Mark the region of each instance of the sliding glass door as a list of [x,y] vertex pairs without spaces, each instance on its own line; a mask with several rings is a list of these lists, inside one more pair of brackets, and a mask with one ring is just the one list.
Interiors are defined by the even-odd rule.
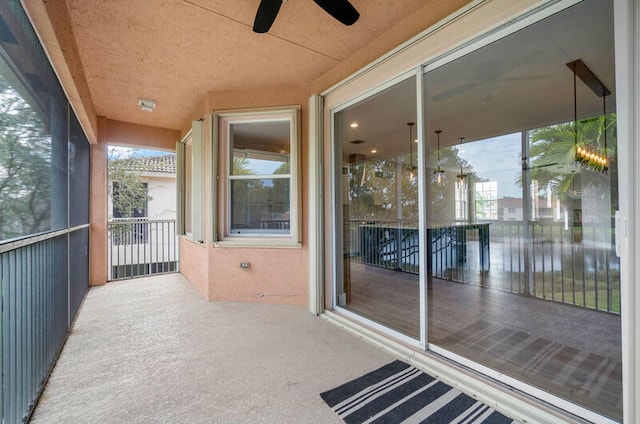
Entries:
[[434,176],[426,199],[433,254],[429,295],[428,339],[430,349],[489,369],[606,416],[621,420],[622,396],[619,259],[615,253],[613,218],[618,207],[617,190],[615,93],[612,3],[604,0],[588,0],[515,33],[425,73],[427,144],[431,152],[429,170]]
[[340,183],[336,185],[336,200],[340,226],[338,230],[342,250],[336,296],[337,305],[414,339],[420,336],[420,311],[418,249],[418,200],[417,179],[416,80],[415,75],[391,85],[372,96],[348,106],[334,114],[335,155],[340,171]]
[[[333,149],[336,171],[334,188],[336,256],[334,305],[339,309],[450,358],[582,416],[622,419],[622,386],[620,304],[620,262],[615,250],[614,214],[618,207],[618,190],[613,23],[613,4],[607,0],[586,0],[492,42],[481,40],[425,65],[420,82],[414,74],[391,82],[332,111]],[[426,290],[426,305],[420,303]],[[423,335],[420,323],[427,322]]]

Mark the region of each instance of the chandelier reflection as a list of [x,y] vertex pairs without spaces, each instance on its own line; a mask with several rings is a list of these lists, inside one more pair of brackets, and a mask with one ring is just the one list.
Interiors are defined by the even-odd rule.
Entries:
[[416,168],[414,165],[413,154],[413,144],[412,129],[415,124],[414,122],[408,122],[407,125],[409,128],[409,139],[410,155],[410,159],[408,167],[407,165],[407,169],[409,172],[409,177],[412,182],[415,179],[417,166]]
[[[606,172],[609,166],[607,148],[607,128],[606,97],[611,93],[590,69],[586,65],[582,60],[579,59],[572,62],[567,63],[567,67],[573,72],[574,119],[574,141],[575,161],[588,168],[598,171]],[[593,91],[595,95],[602,98],[603,112],[603,128],[604,148],[601,152],[578,143],[578,127],[577,104],[577,90],[576,83],[578,77]]]
[[[460,159],[461,163],[460,164],[460,172],[457,176],[458,185],[461,189],[465,186],[465,182],[468,175],[464,173],[462,159]],[[464,138],[462,136],[461,138],[459,138],[460,145],[461,147],[464,142]]]
[[437,135],[437,168],[434,172],[434,179],[437,184],[441,184],[444,182],[445,172],[440,166],[441,159],[440,154],[440,134],[443,130],[436,130],[435,132]]
[[576,160],[581,163],[586,165],[590,165],[594,168],[605,171],[608,167],[608,161],[607,157],[603,154],[599,154],[583,146],[576,146]]

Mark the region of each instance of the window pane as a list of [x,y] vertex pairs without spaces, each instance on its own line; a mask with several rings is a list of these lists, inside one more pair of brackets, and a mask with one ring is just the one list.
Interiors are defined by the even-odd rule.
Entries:
[[33,32],[28,20],[18,2],[6,2],[0,21],[2,39],[0,45],[0,240],[4,240],[66,227],[68,223],[68,127],[69,106],[65,96],[43,50]]
[[0,58],[0,240],[4,240],[66,227],[67,220],[67,102],[57,83],[47,88],[50,92],[51,97],[41,98],[36,86],[24,85],[4,60]]
[[259,175],[290,174],[290,121],[276,121],[274,122],[264,122],[236,123],[231,125],[230,132],[232,154],[231,175]]
[[268,243],[269,236],[275,236],[274,243],[298,243],[298,222],[300,212],[295,208],[298,204],[297,153],[299,125],[299,110],[289,109],[259,110],[242,114],[226,113],[218,115],[221,140],[224,140],[224,152],[226,159],[224,191],[227,202],[223,231],[225,239],[239,241],[243,243]]
[[51,140],[43,130],[42,119],[17,91],[10,85],[3,74],[0,78],[0,205],[0,240],[8,239],[44,231],[50,229],[50,206]]
[[68,124],[68,114],[71,109],[64,94],[58,85],[52,87],[53,97],[51,103],[50,116],[51,158],[52,169],[51,174],[51,189],[50,193],[51,211],[51,229],[55,230],[68,227],[68,195],[69,191],[68,186],[69,143]]
[[420,337],[419,261],[418,256],[418,175],[416,115],[416,79],[411,77],[335,114],[336,153],[342,172],[342,180],[337,189],[338,214],[342,219],[338,230],[343,251],[341,256],[336,259],[342,268],[341,280],[337,284],[337,305],[416,339]]
[[282,234],[290,234],[290,183],[289,178],[274,178],[270,179],[243,179],[231,181],[231,234],[261,233]]
[[89,194],[90,154],[90,145],[75,115],[72,113],[70,117],[69,166],[70,201],[73,206],[69,209],[70,219],[70,226],[85,224],[89,222]]

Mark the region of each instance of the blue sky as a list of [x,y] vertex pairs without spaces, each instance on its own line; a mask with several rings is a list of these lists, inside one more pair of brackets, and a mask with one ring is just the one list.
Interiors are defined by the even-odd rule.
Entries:
[[125,158],[134,156],[139,157],[148,157],[164,155],[174,154],[174,152],[170,152],[157,150],[143,149],[133,148],[117,146],[109,146],[109,158]]

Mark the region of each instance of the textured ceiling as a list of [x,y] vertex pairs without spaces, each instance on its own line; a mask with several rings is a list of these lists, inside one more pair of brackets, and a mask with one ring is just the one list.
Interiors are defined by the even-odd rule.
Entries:
[[[72,28],[97,114],[112,119],[180,130],[192,117],[195,107],[208,91],[303,85],[313,81],[393,26],[425,5],[424,0],[351,0],[362,16],[356,24],[347,28],[329,16],[311,0],[297,0],[285,1],[273,26],[267,34],[255,34],[251,27],[260,0],[66,0]],[[139,97],[158,101],[154,112],[143,112],[136,106]]]

